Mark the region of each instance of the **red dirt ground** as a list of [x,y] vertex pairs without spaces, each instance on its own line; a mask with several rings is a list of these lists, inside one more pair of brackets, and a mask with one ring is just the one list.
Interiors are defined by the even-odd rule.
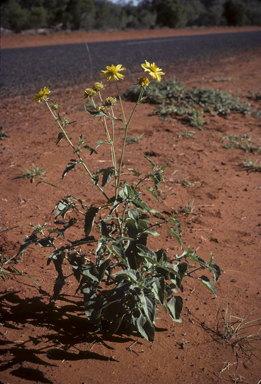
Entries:
[[[179,325],[160,312],[157,324],[158,330],[153,344],[135,336],[118,335],[108,338],[92,334],[82,309],[81,295],[74,296],[76,282],[70,277],[63,294],[55,307],[50,307],[49,302],[56,274],[53,265],[46,266],[47,251],[31,247],[16,267],[35,278],[40,283],[40,288],[27,278],[18,276],[1,282],[1,353],[0,382],[7,384],[40,382],[57,384],[134,383],[154,384],[159,383],[261,383],[260,342],[253,344],[253,355],[248,358],[239,347],[239,342],[233,353],[232,340],[223,340],[217,329],[218,320],[222,332],[222,322],[218,307],[224,312],[228,306],[232,315],[242,318],[250,314],[248,321],[261,318],[260,265],[260,233],[261,223],[260,202],[261,172],[248,172],[240,165],[247,156],[260,164],[261,156],[257,153],[246,153],[240,149],[225,149],[221,140],[224,134],[250,134],[253,144],[260,145],[261,120],[251,115],[231,114],[225,118],[209,113],[204,114],[205,123],[203,132],[183,125],[178,120],[163,121],[153,114],[155,106],[144,104],[138,108],[131,125],[130,135],[143,136],[143,141],[126,146],[124,169],[124,177],[130,177],[127,166],[147,173],[149,166],[142,156],[150,151],[152,160],[160,165],[166,164],[166,188],[162,191],[163,207],[156,207],[170,213],[176,210],[183,227],[183,242],[198,250],[198,254],[208,261],[212,251],[216,261],[225,271],[216,285],[218,296],[217,300],[196,280],[184,282],[184,301],[183,322]],[[61,181],[61,174],[73,154],[63,140],[59,148],[55,144],[58,130],[45,106],[31,103],[31,95],[1,100],[1,124],[10,137],[0,143],[0,161],[1,183],[0,193],[1,215],[1,227],[10,229],[1,233],[0,254],[11,256],[15,254],[26,235],[32,232],[31,224],[53,222],[51,211],[65,193],[80,197],[86,205],[102,203],[102,196],[98,196],[81,170],[71,172]],[[256,109],[260,108],[260,101],[246,99],[249,93],[260,93],[261,69],[261,51],[256,51],[246,57],[242,55],[207,63],[191,63],[186,67],[175,67],[165,77],[170,80],[174,75],[189,88],[196,86],[226,90],[248,102]],[[82,96],[85,88],[93,84],[52,91],[51,97],[59,104],[62,115],[78,122],[69,126],[70,137],[77,141],[80,134],[93,143],[102,138],[102,127],[84,111]],[[47,36],[10,36],[2,38],[2,48],[20,46],[23,38],[25,46],[61,43],[60,34]],[[18,177],[33,164],[44,167],[49,181],[56,184],[57,188],[45,183],[33,183]],[[91,170],[97,169],[110,158],[101,150],[98,157],[87,157]],[[155,244],[154,248],[164,247],[175,254],[178,250],[175,241],[165,235],[162,239],[163,244]],[[256,334],[261,328],[254,322],[241,330],[246,335]],[[63,35],[63,42],[79,42],[80,34]],[[116,125],[116,149],[122,143],[123,131]],[[132,77],[126,76],[125,81],[118,83],[123,93],[132,82]],[[115,85],[109,83],[104,96],[116,96]],[[194,211],[189,214],[183,214],[186,203],[194,200]],[[194,138],[177,137],[186,129],[194,132]],[[125,113],[129,115],[133,107],[132,103],[124,102]],[[195,185],[188,187],[182,186],[181,180],[188,180]],[[106,40],[108,34],[97,34],[100,40]],[[129,39],[138,37],[134,32],[127,35]],[[173,31],[157,31],[159,38],[162,33]],[[228,80],[216,82],[215,78]],[[116,115],[121,109],[116,105]]]

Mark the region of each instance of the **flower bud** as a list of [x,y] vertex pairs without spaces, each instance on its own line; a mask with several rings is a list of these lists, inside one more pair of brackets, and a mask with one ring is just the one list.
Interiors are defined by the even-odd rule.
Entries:
[[95,82],[92,89],[96,92],[98,92],[106,88],[105,84],[104,86],[102,82]]
[[107,110],[106,106],[102,106],[98,107],[98,110],[105,113]]
[[90,98],[97,95],[96,91],[91,88],[87,88],[85,91],[83,98]]
[[146,77],[142,76],[138,78],[137,83],[143,87],[145,87],[149,85],[150,83],[149,79]]
[[105,106],[111,106],[115,105],[117,101],[116,98],[111,97],[107,97],[109,98],[106,98],[105,102]]
[[58,110],[59,109],[59,105],[55,103],[51,105],[51,108],[54,110]]

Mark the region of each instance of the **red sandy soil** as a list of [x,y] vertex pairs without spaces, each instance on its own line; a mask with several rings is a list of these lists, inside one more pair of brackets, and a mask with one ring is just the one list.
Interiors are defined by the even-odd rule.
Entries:
[[[253,338],[244,339],[244,348],[254,347],[248,357],[244,352],[239,341],[232,350],[233,339],[223,340],[222,335],[222,318],[217,306],[224,312],[228,308],[232,315],[242,318],[249,314],[248,320],[261,319],[260,264],[260,233],[261,223],[260,202],[261,172],[248,172],[240,165],[247,156],[260,164],[261,156],[257,153],[246,153],[240,149],[224,149],[221,139],[225,134],[250,134],[254,145],[260,145],[261,120],[251,115],[231,114],[225,118],[209,113],[204,114],[205,123],[203,132],[185,125],[176,120],[163,121],[153,114],[154,105],[140,105],[131,123],[130,135],[142,137],[142,141],[126,146],[123,174],[127,179],[131,177],[127,168],[134,168],[144,173],[150,169],[143,156],[146,152],[159,166],[168,164],[165,175],[166,186],[162,191],[163,205],[155,207],[171,214],[175,209],[177,217],[182,222],[184,244],[198,250],[198,254],[208,261],[212,251],[216,261],[225,271],[216,285],[218,296],[217,300],[196,280],[185,281],[183,297],[185,304],[182,324],[175,323],[161,311],[157,323],[158,330],[153,345],[138,336],[115,335],[111,338],[93,334],[85,318],[80,294],[74,295],[76,283],[72,277],[68,278],[65,289],[55,307],[49,307],[49,302],[56,276],[53,264],[46,265],[48,254],[45,249],[30,247],[20,263],[14,266],[37,279],[40,288],[25,277],[17,276],[1,282],[1,358],[0,383],[63,383],[67,384],[124,383],[170,384],[187,383],[261,383],[260,340],[253,344]],[[71,172],[61,181],[61,175],[73,154],[64,140],[58,148],[55,144],[58,129],[45,106],[31,103],[31,95],[1,100],[1,124],[10,137],[0,142],[0,161],[1,183],[0,193],[1,227],[10,229],[1,232],[1,254],[10,257],[16,253],[25,236],[32,232],[31,225],[53,221],[52,209],[66,193],[81,198],[85,204],[103,204],[103,198],[97,194],[81,169]],[[260,101],[248,100],[246,95],[260,92],[261,68],[261,51],[254,51],[246,57],[242,55],[204,64],[194,63],[166,74],[168,80],[178,73],[178,78],[189,88],[195,86],[226,90],[248,102],[256,109],[260,108]],[[80,134],[93,143],[102,138],[102,127],[83,110],[83,90],[92,83],[74,87],[53,91],[51,96],[60,106],[61,115],[77,122],[69,126],[70,138],[77,143]],[[45,36],[8,36],[2,38],[2,48],[22,46],[79,42],[80,36],[92,42],[93,34],[58,35]],[[46,178],[58,187],[45,183],[30,182],[18,177],[33,164],[44,167],[47,172]],[[165,233],[160,243],[151,239],[152,249],[163,247],[173,254],[179,251],[175,241]],[[103,147],[97,157],[85,155],[91,169],[96,170],[111,158]],[[254,335],[261,331],[254,321],[241,329],[241,336]],[[165,30],[145,32],[141,38],[167,35],[176,31]],[[123,134],[120,124],[116,124],[116,149],[121,146]],[[116,96],[115,84],[108,84],[104,96]],[[132,81],[127,75],[119,84],[122,93]],[[178,137],[186,129],[194,132],[194,138]],[[184,206],[193,201],[194,210],[189,214],[184,213]],[[126,116],[130,114],[134,104],[124,101]],[[113,32],[95,35],[104,40],[117,34]],[[126,38],[131,39],[141,36],[140,31],[126,34]],[[186,180],[194,185],[185,187],[181,180]],[[116,104],[116,115],[120,116],[120,107]],[[118,35],[118,39],[123,39],[125,31]],[[224,81],[215,82],[215,77]]]

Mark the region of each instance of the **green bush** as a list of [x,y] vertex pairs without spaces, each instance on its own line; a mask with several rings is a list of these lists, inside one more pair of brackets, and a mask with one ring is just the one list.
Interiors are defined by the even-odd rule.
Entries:
[[16,0],[10,0],[5,4],[1,5],[1,15],[2,27],[10,29],[16,32],[20,32],[21,30],[26,28],[30,25],[29,22],[30,12],[26,8],[22,8]]
[[224,5],[224,14],[223,14],[227,21],[228,26],[229,25],[236,26],[240,26],[245,25],[247,20],[246,15],[246,6],[244,2],[240,0],[228,0]]

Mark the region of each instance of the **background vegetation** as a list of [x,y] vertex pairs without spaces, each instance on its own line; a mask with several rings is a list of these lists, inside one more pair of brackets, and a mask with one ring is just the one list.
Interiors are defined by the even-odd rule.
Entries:
[[17,32],[27,29],[48,28],[58,27],[65,30],[104,30],[170,27],[171,28],[181,28],[195,26],[226,26],[261,25],[261,2],[257,0],[139,0],[136,6],[132,1],[120,0],[113,2],[106,0],[4,0],[1,5],[1,27]]

